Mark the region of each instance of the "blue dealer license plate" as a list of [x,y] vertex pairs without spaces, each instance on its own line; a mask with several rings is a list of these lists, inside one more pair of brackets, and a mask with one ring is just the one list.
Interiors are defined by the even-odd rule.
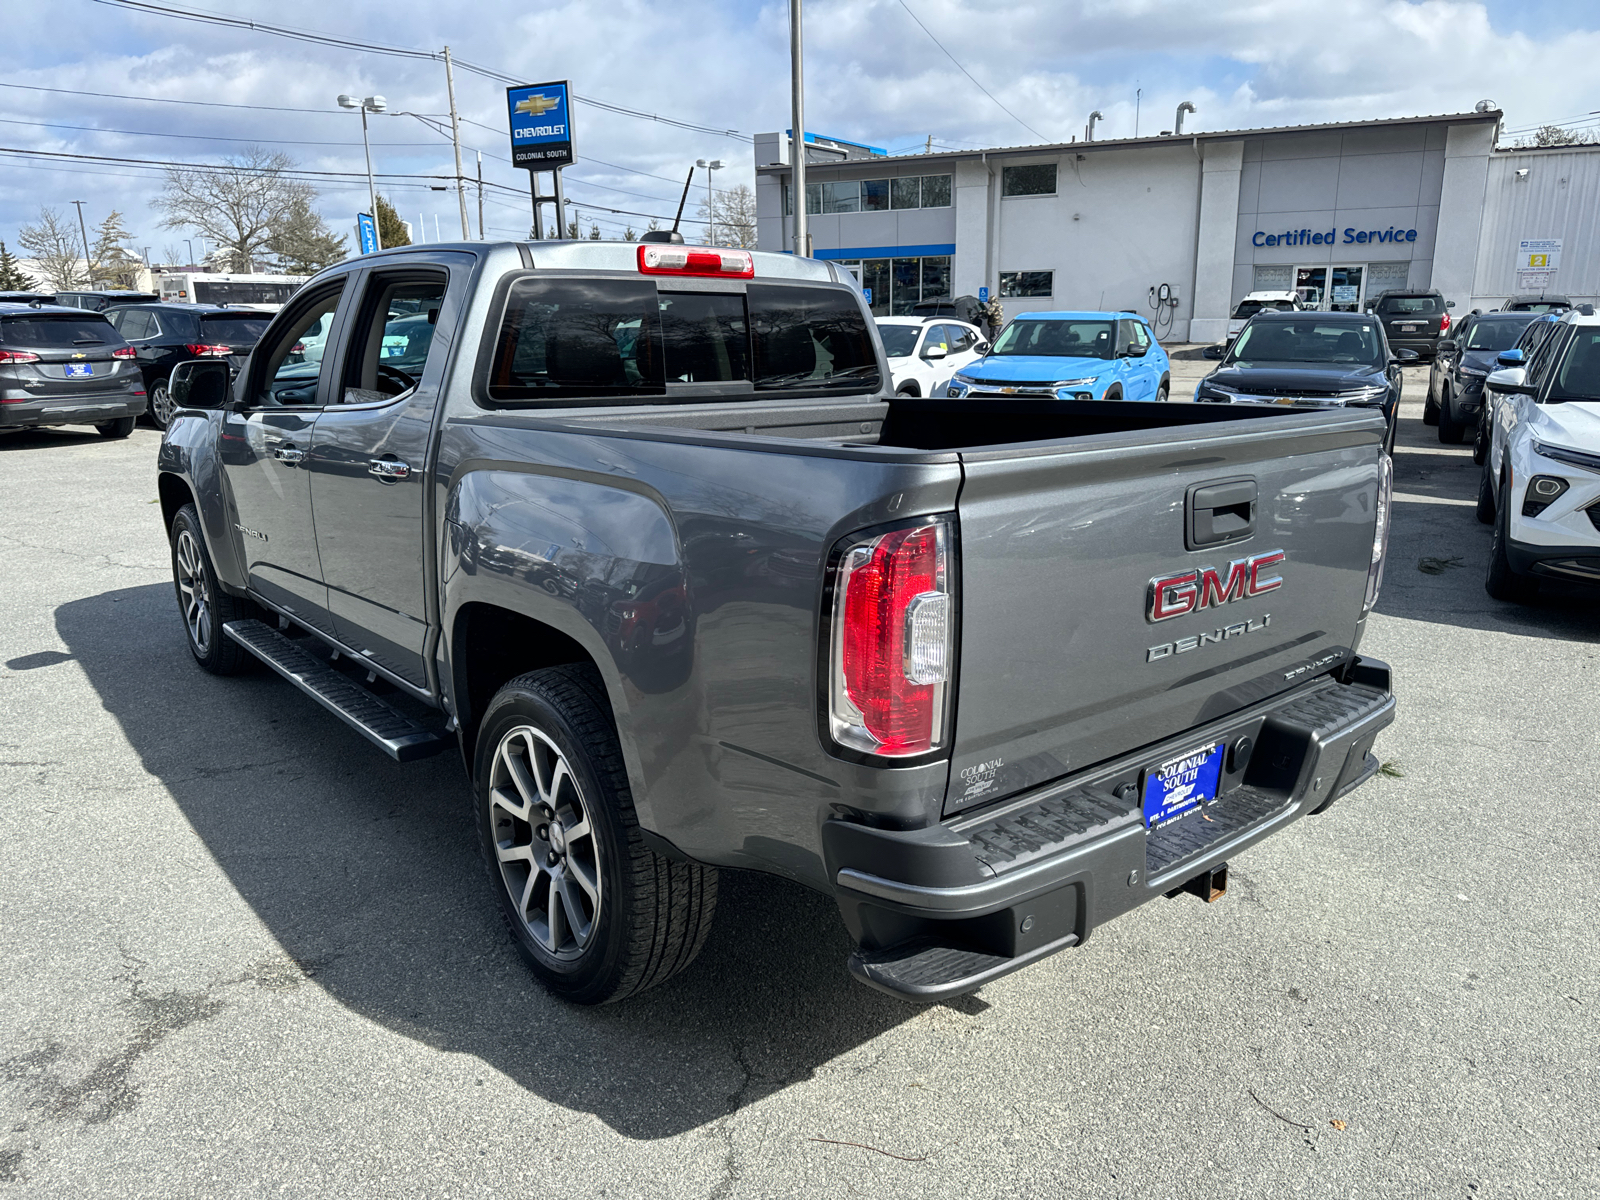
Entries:
[[1218,741],[1196,749],[1145,770],[1141,783],[1144,823],[1148,829],[1158,829],[1215,800],[1226,746]]
[[93,368],[91,364],[85,363],[78,364],[69,362],[65,367],[65,378],[89,377],[93,375]]

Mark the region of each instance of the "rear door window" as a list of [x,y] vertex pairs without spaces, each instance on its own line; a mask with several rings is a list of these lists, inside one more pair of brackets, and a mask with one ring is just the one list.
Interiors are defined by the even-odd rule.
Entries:
[[252,316],[237,314],[202,314],[200,318],[203,338],[209,342],[241,347],[253,346],[258,342],[270,322],[268,315]]
[[119,335],[104,317],[92,314],[18,316],[6,318],[0,325],[0,341],[12,349],[73,350],[119,340]]
[[139,310],[125,310],[117,314],[117,327],[121,335],[128,341],[148,339],[152,335],[150,314]]

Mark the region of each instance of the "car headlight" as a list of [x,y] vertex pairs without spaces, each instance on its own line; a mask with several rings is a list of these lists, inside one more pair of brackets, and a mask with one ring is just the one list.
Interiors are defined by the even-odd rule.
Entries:
[[1333,399],[1348,406],[1364,406],[1381,405],[1389,394],[1388,386],[1377,386],[1357,389],[1337,394]]
[[1091,376],[1082,378],[1057,381],[1051,384],[1051,388],[1073,388],[1092,385],[1098,382],[1098,376]]
[[951,382],[955,384],[960,384],[964,386],[971,386],[978,381],[966,376],[958,372],[952,376]]
[[1480,370],[1468,367],[1461,367],[1461,374],[1471,379],[1480,380],[1484,379],[1488,373],[1486,370]]
[[1533,452],[1541,457],[1600,474],[1600,455],[1546,443],[1535,439],[1532,443]]
[[1202,380],[1197,389],[1196,396],[1197,401],[1232,402],[1240,393],[1234,389],[1218,384]]

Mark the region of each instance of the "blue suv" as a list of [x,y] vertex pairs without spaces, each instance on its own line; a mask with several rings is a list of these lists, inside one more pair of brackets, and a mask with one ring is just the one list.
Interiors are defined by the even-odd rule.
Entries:
[[1145,318],[1135,314],[1104,312],[1037,312],[1020,315],[1008,324],[985,356],[959,370],[948,383],[948,396],[1047,396],[1065,400],[1167,401],[1170,383],[1169,361]]

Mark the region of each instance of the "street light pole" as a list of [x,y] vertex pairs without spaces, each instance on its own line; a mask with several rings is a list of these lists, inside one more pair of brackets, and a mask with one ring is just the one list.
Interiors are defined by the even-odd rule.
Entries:
[[706,169],[707,175],[708,205],[707,213],[708,217],[708,243],[715,246],[714,198],[712,180],[712,171],[720,169],[726,164],[721,160],[696,159],[696,166]]
[[93,263],[83,215],[83,206],[86,202],[79,200],[71,201],[77,208],[85,252],[85,258],[86,270],[90,277],[89,283],[93,284]]
[[804,123],[803,78],[803,43],[802,0],[789,0],[790,11],[792,122],[790,151],[792,163],[794,220],[794,254],[805,257],[809,251],[809,239],[806,206],[806,157]]
[[375,185],[368,132],[367,113],[383,113],[387,107],[385,98],[381,96],[370,96],[358,102],[349,95],[343,94],[337,97],[337,103],[344,108],[359,108],[361,115],[364,147],[369,185],[369,196],[376,248],[381,250],[383,246],[376,202]]

